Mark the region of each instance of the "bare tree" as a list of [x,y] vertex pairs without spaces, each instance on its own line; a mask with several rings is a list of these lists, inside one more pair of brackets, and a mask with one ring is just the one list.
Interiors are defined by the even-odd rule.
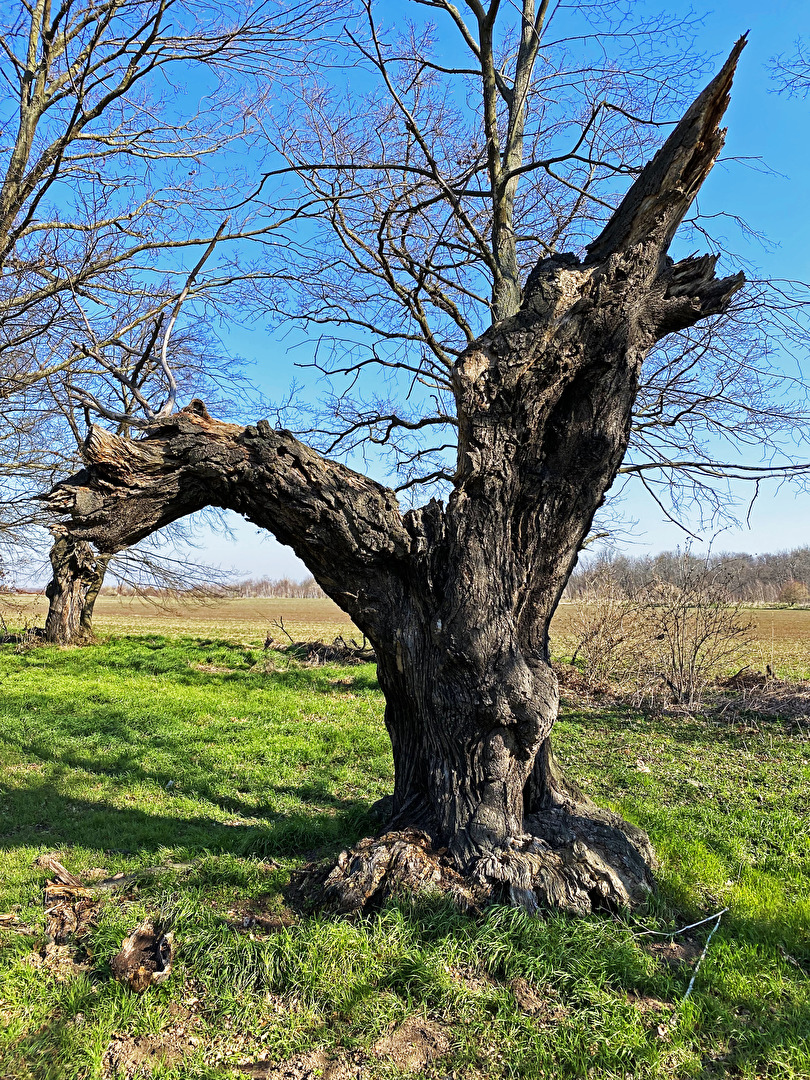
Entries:
[[[37,0],[4,6],[0,15],[0,368],[0,549],[32,542],[31,526],[47,524],[33,496],[75,466],[86,431],[86,411],[117,418],[123,434],[174,408],[178,393],[218,394],[214,384],[232,382],[234,371],[211,330],[227,295],[232,304],[242,281],[256,272],[236,244],[278,228],[287,216],[281,204],[270,218],[264,208],[224,209],[245,155],[259,133],[275,81],[292,75],[330,21],[329,3],[300,6],[231,2],[215,6],[193,0]],[[53,550],[72,559],[68,537]],[[94,557],[88,549],[79,559],[89,567]]]
[[[716,256],[670,258],[666,253],[723,145],[722,119],[743,40],[643,170],[629,164],[631,146],[645,148],[650,126],[598,99],[577,120],[578,133],[561,161],[520,153],[543,106],[542,40],[550,5],[525,1],[511,42],[496,29],[500,5],[469,0],[463,12],[439,0],[432,4],[455,22],[472,57],[464,76],[479,95],[475,140],[424,129],[437,109],[429,91],[439,63],[391,65],[369,9],[370,33],[352,41],[384,83],[379,114],[364,117],[369,139],[384,124],[367,222],[379,218],[374,240],[352,225],[353,185],[368,156],[354,170],[319,153],[320,169],[295,161],[295,146],[286,147],[295,176],[332,176],[336,192],[313,192],[346,255],[327,286],[326,262],[291,247],[307,286],[301,316],[330,321],[341,308],[373,361],[392,367],[440,408],[409,418],[377,408],[365,431],[380,436],[434,425],[453,434],[455,462],[445,473],[448,498],[403,513],[393,491],[263,422],[246,428],[213,419],[200,401],[150,423],[141,439],[128,439],[94,425],[85,446],[86,471],[57,487],[51,499],[72,537],[113,553],[203,505],[231,506],[294,547],[323,589],[345,609],[375,647],[396,773],[390,832],[342,857],[324,886],[332,903],[354,908],[406,877],[527,905],[546,903],[581,913],[600,903],[631,904],[649,889],[653,853],[644,833],[591,803],[562,777],[549,748],[559,697],[547,650],[549,622],[596,512],[626,456],[643,362],[658,341],[726,312],[743,276],[715,277]],[[524,246],[535,263],[525,282],[520,273],[524,213],[516,200],[523,163],[572,194],[562,234],[531,233]],[[635,179],[615,210],[602,206],[602,228],[581,257],[559,251],[563,240],[596,224],[588,176],[607,171],[616,191],[628,173]],[[603,116],[624,116],[628,154],[603,163],[599,141]],[[324,125],[339,140],[344,129],[326,103]]]
[[777,90],[792,96],[805,97],[810,91],[810,51],[804,39],[798,38],[795,44],[794,52],[789,56],[782,56],[774,57],[771,62],[771,74]]
[[[648,21],[610,1],[570,9],[543,3],[526,7],[509,37],[500,23],[510,18],[505,8],[430,0],[414,7],[431,12],[438,22],[380,27],[370,2],[364,5],[366,28],[347,42],[347,56],[362,67],[365,93],[347,96],[343,85],[326,77],[310,83],[290,108],[291,121],[272,142],[286,163],[265,178],[265,187],[291,175],[324,207],[316,243],[299,242],[277,258],[274,269],[290,283],[268,312],[285,325],[294,320],[319,336],[313,365],[328,377],[330,390],[321,409],[302,409],[299,397],[279,413],[281,422],[324,452],[351,461],[362,452],[372,464],[384,458],[397,491],[446,495],[455,473],[459,431],[450,371],[458,356],[491,322],[517,312],[521,283],[539,259],[567,249],[581,255],[589,237],[604,226],[630,178],[636,175],[700,66],[683,45],[691,27],[663,16]],[[806,384],[786,379],[774,344],[788,333],[807,351],[806,288],[753,280],[723,317],[678,330],[654,347],[642,369],[629,449],[610,497],[620,496],[625,479],[641,485],[673,520],[695,506],[709,518],[728,512],[733,482],[806,475],[807,466],[795,463],[795,447],[804,440],[810,413]],[[708,230],[717,223],[694,215],[683,223],[679,243],[707,243],[717,256],[722,250]],[[616,50],[609,60],[599,53],[605,40]],[[454,28],[461,42],[446,44]]]
[[[200,250],[225,231],[217,201],[217,171],[223,150],[245,138],[245,102],[233,99],[235,86],[225,76],[240,64],[244,49],[259,50],[276,32],[281,39],[291,27],[274,26],[267,13],[257,17],[234,10],[196,22],[204,10],[184,0],[65,0],[58,6],[46,0],[13,11],[3,30],[4,129],[12,136],[4,147],[0,201],[0,362],[0,392],[4,398],[69,367],[75,359],[116,339],[128,322],[119,310],[122,298],[140,298],[139,323],[171,311],[183,289],[191,290],[184,251]],[[192,94],[180,84],[203,67],[211,83],[204,93]],[[156,274],[180,284],[160,289]],[[226,236],[241,235],[244,219],[227,231]],[[177,99],[196,112],[180,117]],[[199,281],[198,290],[213,284]]]

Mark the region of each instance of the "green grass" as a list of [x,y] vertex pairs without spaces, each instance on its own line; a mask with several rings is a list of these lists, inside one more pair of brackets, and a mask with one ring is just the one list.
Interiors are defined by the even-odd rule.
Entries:
[[[273,931],[242,926],[243,914],[280,915],[290,869],[375,831],[369,805],[392,787],[392,769],[373,666],[302,668],[226,642],[132,636],[82,650],[0,648],[0,910],[35,928],[35,937],[0,929],[0,1078],[51,1080],[113,1076],[104,1054],[116,1037],[176,1038],[183,1054],[150,1065],[155,1077],[236,1078],[239,1062],[279,1062],[316,1048],[347,1054],[371,1079],[404,1075],[393,1062],[375,1055],[374,1044],[413,1013],[443,1026],[448,1052],[417,1071],[421,1076],[561,1078],[810,1077],[810,750],[806,726],[770,723],[724,725],[705,717],[649,715],[622,708],[566,709],[555,733],[558,755],[591,795],[649,830],[662,862],[659,893],[636,919],[542,917],[498,907],[472,918],[434,901],[394,904],[365,919],[309,918]],[[169,872],[103,904],[99,924],[84,941],[84,968],[57,972],[42,964],[44,871],[31,865],[38,855],[57,850],[74,873],[102,867],[107,874],[170,862],[194,861],[191,872]],[[146,915],[158,912],[172,923],[178,961],[168,982],[137,997],[110,978],[109,963],[125,935]],[[728,906],[687,1001],[682,1003],[695,963],[666,963],[639,929],[669,930]],[[526,979],[545,1007],[529,1016],[510,987],[516,978]],[[709,928],[704,926],[691,936],[700,951]]]

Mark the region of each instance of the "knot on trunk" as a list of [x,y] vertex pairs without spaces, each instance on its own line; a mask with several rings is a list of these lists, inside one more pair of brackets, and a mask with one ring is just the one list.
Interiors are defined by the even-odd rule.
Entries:
[[190,401],[188,405],[179,410],[180,413],[188,413],[206,420],[211,420],[212,418],[208,411],[206,406],[201,399],[195,398]]

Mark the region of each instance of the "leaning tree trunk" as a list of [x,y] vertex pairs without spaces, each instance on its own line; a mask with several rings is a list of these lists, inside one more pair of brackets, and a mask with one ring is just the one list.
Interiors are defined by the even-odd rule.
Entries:
[[104,554],[97,554],[95,561],[95,572],[85,598],[80,617],[80,629],[86,640],[92,640],[94,636],[93,620],[95,605],[103,585],[109,561],[111,556]]
[[46,590],[49,606],[45,629],[45,638],[48,642],[61,645],[79,644],[93,640],[92,618],[95,601],[102,586],[109,556],[98,555],[86,540],[77,540],[62,529],[57,529],[50,554],[53,576]]
[[198,400],[132,442],[93,427],[83,450],[88,469],[53,490],[52,506],[73,518],[66,527],[72,537],[113,553],[206,504],[233,508],[293,547],[328,594],[347,611],[374,645],[396,767],[388,832],[344,854],[322,883],[325,898],[338,908],[358,907],[406,881],[427,883],[473,902],[484,897],[506,898],[531,908],[543,903],[582,913],[597,905],[632,905],[649,890],[654,857],[646,834],[592,803],[562,777],[548,742],[558,709],[558,688],[549,660],[548,632],[551,619],[585,536],[626,452],[641,363],[656,339],[724,310],[743,277],[716,280],[712,257],[674,262],[665,255],[672,236],[721,149],[724,134],[719,129],[741,43],[636,182],[583,262],[568,254],[540,261],[526,283],[521,311],[491,327],[460,356],[452,373],[460,430],[456,478],[448,500],[401,514],[394,493],[263,423],[247,428],[216,422]]

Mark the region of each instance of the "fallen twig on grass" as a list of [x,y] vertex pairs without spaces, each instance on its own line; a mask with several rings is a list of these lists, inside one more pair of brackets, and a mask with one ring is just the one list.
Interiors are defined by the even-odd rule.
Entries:
[[719,927],[721,918],[729,909],[725,908],[715,916],[716,922],[709,934],[701,954],[696,964],[686,992],[676,1008],[675,1013],[670,1024],[674,1024],[679,1009],[684,1004],[691,994],[694,987],[696,977],[703,961],[708,951],[709,945],[714,934]]
[[681,999],[673,1008],[672,1013],[668,1021],[657,1025],[657,1030],[659,1037],[664,1038],[675,1025],[682,1007],[692,993],[697,975],[708,950],[712,938],[719,926],[723,915],[730,910],[726,907],[720,911],[688,925],[672,931],[660,931],[649,929],[644,929],[640,931],[630,931],[634,938],[653,936],[671,939],[685,934],[711,922],[715,922],[696,962],[686,991]]

